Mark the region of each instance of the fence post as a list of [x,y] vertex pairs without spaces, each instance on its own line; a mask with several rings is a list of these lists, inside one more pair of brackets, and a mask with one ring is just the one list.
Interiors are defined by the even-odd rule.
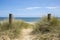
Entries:
[[12,22],[12,14],[9,14],[9,23],[11,26]]
[[52,20],[51,19],[51,14],[48,14],[48,21]]

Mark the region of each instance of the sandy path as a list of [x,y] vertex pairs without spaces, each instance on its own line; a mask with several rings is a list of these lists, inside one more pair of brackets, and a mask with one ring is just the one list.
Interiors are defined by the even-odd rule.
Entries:
[[[23,29],[21,30],[21,34],[19,38],[17,39],[11,39],[13,40],[32,40],[34,36],[30,35],[30,33],[34,30],[30,28],[27,29]],[[10,40],[10,39],[6,39],[9,40]],[[3,40],[3,39],[2,38],[2,40]]]
[[22,29],[21,34],[20,40],[32,40],[32,36],[30,35],[29,35],[32,31],[32,29]]

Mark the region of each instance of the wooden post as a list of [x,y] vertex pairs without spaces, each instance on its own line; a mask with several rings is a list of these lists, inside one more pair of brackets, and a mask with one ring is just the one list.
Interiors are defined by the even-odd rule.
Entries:
[[12,14],[9,14],[9,23],[11,26],[12,22]]
[[48,14],[48,21],[52,20],[51,19],[51,14]]

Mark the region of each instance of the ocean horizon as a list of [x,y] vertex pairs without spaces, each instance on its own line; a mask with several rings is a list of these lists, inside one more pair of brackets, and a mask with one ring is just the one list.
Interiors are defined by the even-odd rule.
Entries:
[[[41,17],[13,17],[13,19],[18,20],[22,20],[28,22],[35,22],[41,19]],[[0,17],[0,21],[2,21],[8,19],[8,17]],[[60,17],[55,17],[58,19],[60,19]]]
[[[42,17],[15,17],[12,19],[18,20],[22,20],[28,22],[34,22],[40,19]],[[8,17],[0,17],[0,21],[2,21],[8,19]]]

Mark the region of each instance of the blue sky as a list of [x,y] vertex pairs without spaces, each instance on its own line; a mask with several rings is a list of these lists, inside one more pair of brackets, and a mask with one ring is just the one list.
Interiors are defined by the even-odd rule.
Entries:
[[7,17],[9,13],[11,13],[15,16],[13,17],[41,17],[48,14],[49,13],[50,13],[54,16],[60,17],[60,0],[0,0],[0,17]]

